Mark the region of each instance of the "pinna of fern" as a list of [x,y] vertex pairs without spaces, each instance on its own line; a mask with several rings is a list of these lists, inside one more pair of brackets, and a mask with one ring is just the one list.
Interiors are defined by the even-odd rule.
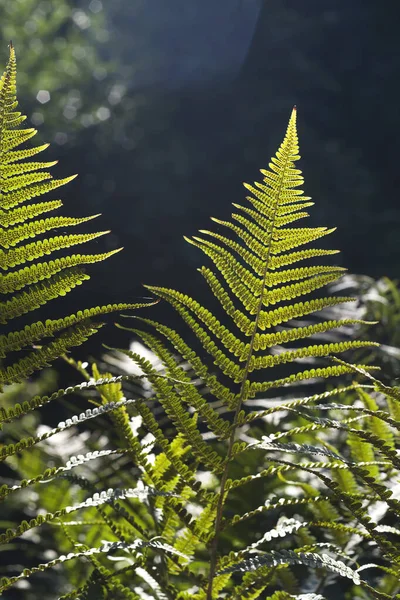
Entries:
[[[17,110],[16,87],[16,61],[14,48],[10,42],[9,60],[5,71],[0,80],[0,295],[0,322],[4,325],[44,305],[51,300],[66,294],[89,278],[83,265],[102,261],[118,252],[122,248],[99,254],[88,254],[70,253],[69,249],[104,235],[107,231],[71,234],[51,235],[52,230],[77,226],[100,215],[78,218],[58,216],[40,217],[54,211],[62,206],[62,201],[58,199],[37,202],[36,199],[72,181],[76,175],[54,180],[49,170],[57,161],[47,162],[29,160],[47,148],[48,144],[32,147],[20,148],[37,133],[35,129],[21,127],[26,118]],[[22,380],[36,370],[41,369],[70,348],[79,345],[100,327],[102,323],[92,322],[93,318],[112,311],[143,306],[140,304],[117,304],[95,307],[58,319],[30,323],[0,335],[0,359],[5,364],[0,370],[0,386]],[[52,254],[67,249],[68,255],[56,257]],[[43,346],[27,353],[34,343]],[[19,359],[17,353],[24,350],[24,357]]]

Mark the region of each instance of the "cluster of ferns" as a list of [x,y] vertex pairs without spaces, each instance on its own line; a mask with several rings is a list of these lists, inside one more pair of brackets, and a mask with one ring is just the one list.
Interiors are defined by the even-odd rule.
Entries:
[[[211,600],[215,599],[320,600],[336,597],[358,600],[400,598],[399,479],[400,389],[382,384],[373,365],[363,363],[363,352],[375,344],[341,334],[366,324],[360,319],[340,318],[340,306],[353,298],[328,295],[324,288],[342,276],[344,269],[334,263],[337,251],[324,248],[325,238],[333,229],[292,225],[306,217],[313,202],[303,194],[295,107],[292,111],[284,139],[259,182],[245,186],[249,194],[227,221],[213,219],[215,227],[187,240],[205,254],[209,262],[199,270],[210,290],[210,309],[176,289],[147,286],[155,301],[88,307],[57,319],[29,320],[30,314],[89,279],[84,265],[106,259],[119,250],[98,254],[77,253],[74,248],[108,232],[57,234],[58,230],[81,225],[98,215],[78,219],[57,214],[62,202],[52,196],[73,178],[53,179],[49,169],[55,164],[34,159],[48,146],[27,143],[37,131],[23,126],[25,118],[17,109],[15,51],[10,44],[9,60],[0,82],[0,318],[0,456],[6,475],[0,488],[0,501],[8,522],[0,534],[0,547],[8,562],[0,579],[0,596],[18,598],[52,597],[61,600],[96,599]],[[132,370],[112,374],[94,364],[73,362],[73,350],[100,329],[102,314],[118,311],[118,327],[130,331],[148,350],[118,349]],[[44,394],[29,395],[33,382],[61,357],[75,365],[83,383]],[[47,404],[66,403],[80,409],[53,428],[39,423]],[[182,320],[182,333],[155,319],[158,301],[169,303]],[[17,548],[26,565],[12,553]]]

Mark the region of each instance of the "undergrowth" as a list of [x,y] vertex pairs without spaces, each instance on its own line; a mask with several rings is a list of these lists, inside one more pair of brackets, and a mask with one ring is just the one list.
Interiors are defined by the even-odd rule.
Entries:
[[[155,297],[170,304],[182,318],[182,333],[152,318],[126,315],[117,326],[130,332],[143,343],[114,353],[114,373],[107,366],[77,362],[66,352],[100,327],[92,319],[105,312],[142,307],[135,303],[83,310],[56,321],[36,322],[1,335],[0,346],[3,350],[0,457],[4,465],[0,496],[4,509],[0,546],[4,560],[0,589],[5,598],[113,599],[206,600],[218,599],[319,600],[340,597],[359,600],[400,598],[399,464],[400,389],[379,380],[370,359],[378,344],[365,338],[366,319],[340,312],[355,299],[320,292],[343,276],[344,269],[334,264],[334,251],[313,244],[334,231],[325,227],[292,227],[313,204],[302,192],[303,177],[296,165],[299,158],[295,108],[282,143],[260,182],[245,186],[249,193],[246,204],[235,204],[231,220],[213,219],[217,230],[204,230],[188,241],[203,251],[211,265],[198,269],[211,290],[209,308],[183,293],[167,288],[146,286]],[[14,48],[0,84],[0,225],[1,261],[2,316],[16,318],[65,293],[87,278],[81,264],[108,257],[75,255],[38,264],[40,257],[92,239],[96,234],[43,238],[50,229],[85,221],[58,217],[36,221],[37,215],[60,206],[59,200],[33,204],[29,200],[66,182],[53,183],[43,164],[26,162],[38,149],[14,150],[34,135],[33,130],[20,128],[23,118],[16,110]],[[33,370],[45,377],[44,367],[63,355],[82,377],[82,383],[52,393],[30,379]],[[77,412],[51,428],[40,420],[41,410],[66,400]],[[125,366],[118,375],[117,357]]]

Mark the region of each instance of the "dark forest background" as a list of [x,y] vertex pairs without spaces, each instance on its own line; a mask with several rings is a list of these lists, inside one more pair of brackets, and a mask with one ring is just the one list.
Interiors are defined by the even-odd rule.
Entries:
[[16,0],[0,3],[1,62],[6,61],[9,38],[15,43],[19,64],[19,96],[21,107],[38,130],[41,140],[53,142],[44,160],[60,159],[54,174],[61,177],[79,172],[79,178],[62,191],[66,214],[77,216],[102,212],[96,228],[113,230],[111,235],[97,242],[101,250],[124,245],[125,251],[92,270],[93,278],[82,290],[80,301],[74,293],[68,301],[70,310],[115,301],[136,301],[146,293],[140,283],[168,285],[189,293],[194,291],[199,302],[206,293],[195,267],[201,266],[203,258],[182,239],[209,225],[208,216],[229,217],[232,203],[243,199],[242,181],[251,182],[260,178],[258,170],[266,166],[281,141],[293,104],[298,106],[301,151],[306,193],[315,200],[310,225],[338,226],[333,243],[342,250],[339,261],[354,273],[398,278],[400,261],[400,220],[398,159],[400,46],[398,34],[400,3],[393,0],[201,0],[67,0]]

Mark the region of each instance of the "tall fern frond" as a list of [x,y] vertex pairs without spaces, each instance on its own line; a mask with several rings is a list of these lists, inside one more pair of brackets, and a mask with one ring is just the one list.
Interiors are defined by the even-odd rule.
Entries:
[[[78,218],[58,216],[43,218],[38,217],[59,208],[63,204],[59,199],[36,203],[35,199],[72,181],[76,175],[54,180],[49,170],[58,161],[48,162],[32,161],[28,159],[48,148],[47,144],[25,149],[19,148],[34,136],[37,130],[22,125],[26,118],[17,110],[18,104],[16,94],[16,60],[14,48],[10,43],[9,60],[5,71],[0,80],[0,315],[0,321],[3,325],[44,305],[51,300],[63,296],[89,278],[82,265],[105,260],[121,249],[99,254],[74,254],[61,257],[53,256],[56,252],[88,242],[108,232],[101,232],[59,235],[56,230],[77,226],[100,215]],[[19,330],[2,335],[0,355],[6,366],[0,368],[0,386],[22,380],[36,370],[41,369],[72,347],[80,344],[98,329],[99,324],[91,324],[90,317],[114,310],[139,307],[143,304],[110,305],[103,311],[100,306],[87,310],[84,318],[78,319],[72,315],[55,321],[34,322]],[[19,360],[9,355],[24,350],[24,358]],[[39,350],[32,350],[33,344],[43,344]]]
[[[323,321],[307,327],[290,327],[290,321],[330,306],[353,300],[349,298],[318,298],[292,304],[292,300],[312,293],[340,277],[344,268],[324,265],[283,269],[283,266],[311,258],[332,254],[336,252],[322,249],[296,251],[300,247],[325,236],[335,230],[323,227],[303,228],[286,228],[288,215],[292,222],[309,215],[301,209],[312,204],[297,188],[304,182],[301,173],[294,165],[299,158],[296,125],[296,108],[292,113],[284,142],[270,164],[270,171],[262,170],[264,182],[245,186],[253,195],[246,197],[253,206],[250,218],[235,213],[233,217],[242,227],[225,221],[212,219],[236,234],[237,241],[209,230],[202,230],[203,236],[186,240],[200,248],[212,260],[220,277],[204,266],[200,269],[222,309],[231,319],[232,327],[223,326],[212,313],[188,296],[166,288],[147,286],[153,293],[170,302],[187,323],[215,364],[227,376],[241,387],[234,400],[237,408],[248,398],[253,383],[258,388],[273,386],[273,379],[261,380],[257,372],[285,363],[301,363],[303,358],[319,358],[374,344],[362,341],[314,344],[284,351],[282,345],[350,324],[359,324],[360,320]],[[156,328],[181,352],[182,346],[176,333],[155,323]],[[331,368],[325,372],[319,371],[315,376],[341,375],[345,371]],[[261,333],[278,325],[285,328],[275,332]],[[277,348],[278,352],[264,354],[263,350]],[[247,214],[247,206],[234,205]],[[281,306],[271,310],[277,303]]]
[[[227,447],[221,456],[223,466],[214,517],[214,533],[209,536],[210,566],[209,581],[205,597],[210,600],[216,596],[217,550],[224,522],[224,508],[230,488],[236,481],[228,478],[234,460],[248,445],[237,440],[239,428],[245,421],[246,402],[261,392],[292,384],[351,373],[353,368],[346,363],[334,364],[328,357],[375,344],[358,340],[317,343],[314,338],[331,330],[366,323],[358,319],[326,320],[317,317],[320,310],[354,300],[348,297],[330,297],[318,294],[319,290],[341,277],[345,269],[335,265],[315,264],[317,258],[333,255],[338,251],[321,248],[303,248],[335,231],[324,227],[290,227],[293,223],[308,216],[305,209],[313,204],[299,187],[303,184],[302,173],[294,165],[300,159],[296,123],[297,112],[294,107],[282,145],[266,170],[262,170],[263,182],[245,186],[250,193],[247,205],[234,204],[236,210],[230,222],[212,218],[219,227],[218,231],[200,230],[201,235],[185,240],[203,251],[213,264],[214,270],[203,266],[200,270],[220,308],[218,312],[228,317],[228,323],[223,325],[214,312],[187,295],[168,288],[146,286],[152,293],[169,302],[197,338],[197,346],[203,347],[203,356],[193,350],[185,338],[169,327],[149,319],[140,319],[145,325],[153,327],[191,367],[196,375],[205,383],[212,398],[233,413],[228,435],[224,426],[216,433],[211,412],[200,411],[204,424],[220,438],[227,440]],[[133,329],[161,360],[171,375],[172,362],[166,364],[165,346],[147,333]],[[197,455],[217,476],[220,472],[217,459],[213,458],[211,464],[203,460],[209,451],[202,447],[202,454]],[[316,322],[306,326],[292,321],[312,314]],[[201,406],[192,404],[189,395],[183,401],[196,410]],[[296,265],[313,258],[314,264],[307,266]],[[313,363],[304,370],[303,363]],[[331,451],[320,449],[327,456]]]

